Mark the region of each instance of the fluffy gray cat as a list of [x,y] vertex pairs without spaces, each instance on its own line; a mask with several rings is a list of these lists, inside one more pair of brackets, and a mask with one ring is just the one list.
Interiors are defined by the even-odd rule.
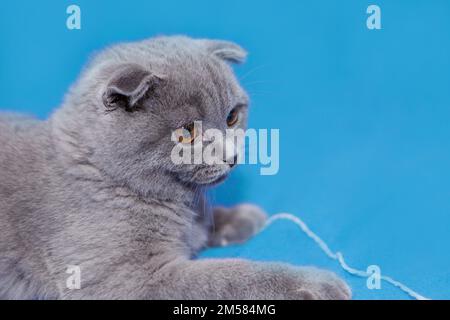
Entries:
[[[203,120],[203,127],[225,129],[231,126],[246,128],[248,97],[237,81],[228,63],[242,62],[247,54],[242,48],[230,42],[179,37],[160,37],[140,42],[117,45],[98,54],[88,66],[67,95],[64,104],[46,122],[13,115],[2,115],[0,123],[0,298],[11,299],[349,299],[351,294],[346,284],[329,272],[274,263],[263,263],[234,259],[216,259],[194,260],[196,253],[204,247],[245,241],[264,225],[265,213],[250,204],[230,208],[209,208],[204,198],[204,192],[210,186],[223,180],[233,167],[224,158],[220,165],[175,165],[170,157],[173,146],[170,135],[178,128],[188,128],[194,120]],[[69,266],[80,266],[81,288],[75,289],[67,286]]]

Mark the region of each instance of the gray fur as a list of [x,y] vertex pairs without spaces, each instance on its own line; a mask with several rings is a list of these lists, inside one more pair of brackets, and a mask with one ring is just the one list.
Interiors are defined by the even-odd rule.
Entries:
[[[254,206],[209,209],[203,195],[208,185],[226,176],[232,168],[226,163],[210,168],[204,165],[173,165],[169,157],[173,144],[170,140],[170,132],[191,121],[201,119],[206,127],[226,129],[226,116],[235,105],[242,105],[243,128],[247,115],[248,97],[236,80],[228,62],[242,62],[246,52],[235,44],[223,41],[195,40],[185,37],[160,37],[140,42],[117,45],[102,52],[89,64],[68,94],[63,105],[46,121],[41,122],[22,117],[2,115],[0,122],[0,298],[13,299],[307,299],[346,299],[351,296],[348,287],[331,273],[310,268],[300,268],[282,264],[264,263],[233,259],[221,260],[198,260],[192,259],[206,244],[217,245],[244,241],[262,227],[266,216]],[[69,290],[66,286],[68,265],[81,266],[81,290]]]

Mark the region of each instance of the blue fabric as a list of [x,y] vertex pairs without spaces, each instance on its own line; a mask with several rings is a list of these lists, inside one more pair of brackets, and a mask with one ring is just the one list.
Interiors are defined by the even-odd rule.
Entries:
[[[255,202],[271,213],[286,211],[302,217],[334,250],[342,250],[350,265],[363,269],[372,264],[380,266],[382,273],[398,279],[425,296],[437,299],[450,298],[450,258],[448,247],[450,240],[450,89],[450,2],[444,0],[431,2],[406,0],[376,2],[382,13],[382,31],[366,29],[366,8],[372,1],[230,1],[136,1],[77,0],[82,12],[82,30],[70,31],[65,28],[66,7],[74,1],[21,1],[3,2],[0,14],[0,105],[2,109],[28,112],[44,119],[57,106],[92,51],[121,40],[134,40],[162,33],[169,34],[182,33],[198,37],[221,38],[233,40],[245,46],[250,53],[248,63],[236,69],[252,98],[251,128],[280,128],[280,172],[274,176],[260,176],[258,166],[239,167],[229,180],[210,195],[219,203],[229,205],[239,202]],[[245,245],[206,251],[202,257],[244,257],[259,260],[278,260],[299,265],[316,265],[336,270],[350,282],[356,298],[369,299],[408,298],[404,293],[384,283],[381,290],[368,290],[364,280],[346,275],[294,226],[286,222],[279,222]]]

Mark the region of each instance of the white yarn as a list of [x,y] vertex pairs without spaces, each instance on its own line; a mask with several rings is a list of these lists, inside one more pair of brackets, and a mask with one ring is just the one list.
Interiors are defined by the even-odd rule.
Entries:
[[[343,256],[341,252],[335,252],[331,251],[327,244],[317,235],[309,229],[309,227],[298,217],[292,214],[286,213],[280,213],[272,216],[268,219],[265,225],[264,229],[265,229],[278,220],[287,220],[292,222],[298,226],[305,234],[315,242],[328,257],[339,262],[341,268],[351,275],[353,275],[366,278],[373,275],[363,270],[360,270],[350,267],[345,261]],[[412,297],[418,300],[429,300],[429,299],[421,295],[408,287],[402,283],[388,276],[381,275],[380,279],[385,281],[393,285],[406,293]]]

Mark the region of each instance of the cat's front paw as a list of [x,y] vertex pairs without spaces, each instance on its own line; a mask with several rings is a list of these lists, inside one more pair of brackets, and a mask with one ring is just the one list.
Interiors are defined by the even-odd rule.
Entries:
[[210,246],[225,246],[231,244],[244,242],[257,233],[263,228],[267,219],[267,216],[265,212],[257,206],[248,204],[243,204],[230,208],[218,207],[214,208],[214,225],[211,232],[210,241]]
[[298,277],[296,277],[298,281],[292,281],[287,294],[287,299],[316,300],[350,300],[352,296],[350,287],[334,273],[314,268],[301,268],[301,270]]

